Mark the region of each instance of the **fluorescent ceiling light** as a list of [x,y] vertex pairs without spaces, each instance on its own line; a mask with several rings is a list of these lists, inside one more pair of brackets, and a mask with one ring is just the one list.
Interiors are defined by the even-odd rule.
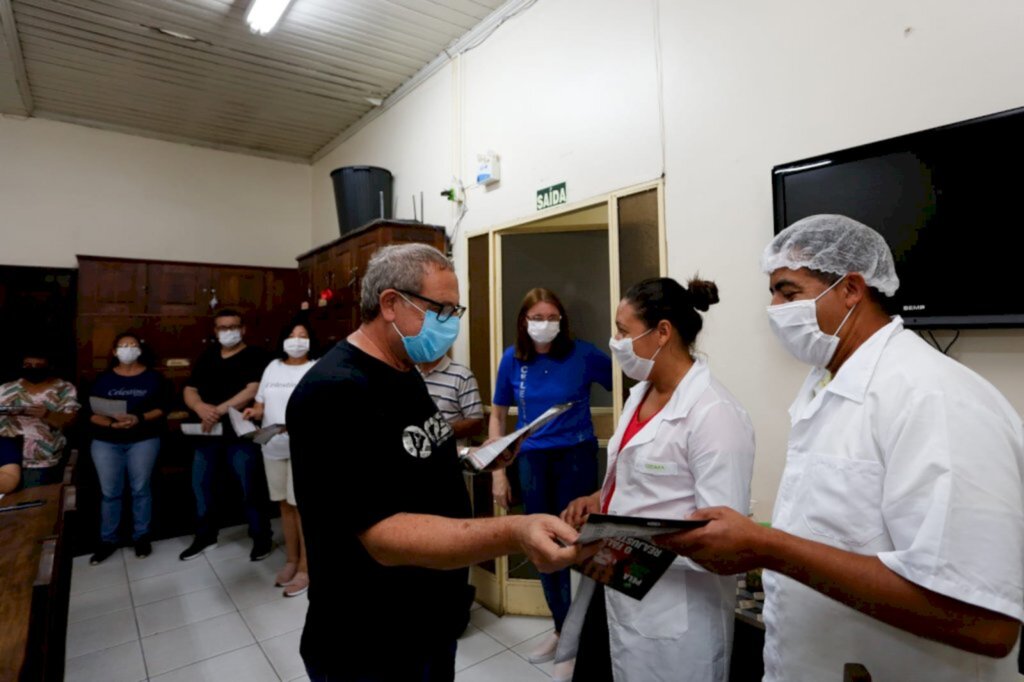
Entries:
[[278,22],[291,0],[253,0],[245,18],[252,32],[263,35],[269,33]]

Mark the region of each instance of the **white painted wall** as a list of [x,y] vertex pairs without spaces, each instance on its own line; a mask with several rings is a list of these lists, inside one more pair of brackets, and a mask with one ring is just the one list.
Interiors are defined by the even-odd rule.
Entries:
[[[719,376],[744,402],[754,418],[759,444],[753,493],[757,517],[768,519],[783,464],[788,421],[786,409],[805,373],[773,340],[766,324],[767,280],[757,269],[758,254],[772,235],[770,168],[775,164],[1024,105],[1024,5],[1011,0],[974,4],[953,0],[872,0],[846,5],[808,0],[710,2],[638,0],[542,0],[393,107],[314,167],[314,243],[326,242],[338,233],[326,173],[341,164],[381,164],[395,172],[397,194],[446,184],[454,166],[472,183],[476,154],[491,148],[501,154],[503,179],[495,190],[470,189],[462,235],[533,215],[535,190],[565,180],[572,202],[658,177],[662,171],[656,44],[660,33],[664,101],[667,234],[670,275],[683,280],[697,271],[719,283],[723,302],[709,312],[701,345]],[[1024,333],[1017,331],[966,332],[951,354],[993,381],[1024,412]],[[457,261],[464,276],[465,264],[457,247]],[[412,149],[409,140],[426,140]],[[437,221],[432,204],[427,217]]]
[[[712,309],[703,342],[721,379],[737,393],[754,417],[758,439],[754,489],[758,516],[767,518],[782,469],[788,423],[787,407],[804,374],[804,368],[786,356],[768,330],[763,307],[768,304],[767,281],[757,270],[758,255],[773,231],[770,168],[776,164],[1024,105],[1024,52],[1024,6],[1011,0],[978,4],[947,0],[870,0],[849,4],[794,0],[771,3],[746,0],[738,2],[661,2],[667,133],[667,205],[670,272],[680,278],[696,271],[720,281],[723,304]],[[951,353],[994,383],[1024,414],[1024,331],[966,332]]]
[[386,168],[393,173],[394,218],[409,219],[413,217],[412,196],[419,203],[420,192],[424,192],[424,210],[427,222],[434,224],[447,224],[451,216],[449,202],[440,196],[440,190],[452,185],[452,79],[450,70],[443,70],[413,91],[395,107],[385,112],[354,137],[312,166],[313,216],[312,237],[315,246],[337,239],[340,235],[330,172],[337,168],[353,165],[372,165]]
[[295,267],[295,256],[311,247],[311,167],[37,119],[22,120],[0,117],[0,264],[75,267],[77,254]]

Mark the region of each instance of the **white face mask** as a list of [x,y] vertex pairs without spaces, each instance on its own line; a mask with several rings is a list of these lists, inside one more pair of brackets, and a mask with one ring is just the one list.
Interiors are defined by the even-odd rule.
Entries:
[[801,300],[767,307],[769,322],[773,332],[787,351],[800,361],[818,368],[824,368],[830,362],[836,351],[839,341],[838,333],[843,327],[856,306],[852,307],[833,335],[828,335],[822,332],[818,324],[816,312],[816,302],[841,282],[845,275],[814,299]]
[[292,358],[299,358],[307,354],[310,346],[310,342],[308,338],[301,338],[291,337],[284,340],[283,345],[283,351]]
[[227,330],[225,331],[218,332],[217,337],[221,346],[225,348],[231,348],[241,343],[242,335],[240,330]]
[[141,348],[137,347],[118,347],[115,351],[115,355],[122,364],[133,364],[141,355]]
[[527,330],[528,334],[534,342],[542,344],[550,343],[558,336],[560,329],[560,321],[541,321],[527,320],[528,324]]
[[615,359],[617,360],[626,376],[637,381],[646,381],[654,366],[656,357],[662,348],[660,346],[649,359],[638,357],[633,348],[634,341],[652,332],[654,327],[636,337],[617,339],[613,337],[609,340],[609,346]]

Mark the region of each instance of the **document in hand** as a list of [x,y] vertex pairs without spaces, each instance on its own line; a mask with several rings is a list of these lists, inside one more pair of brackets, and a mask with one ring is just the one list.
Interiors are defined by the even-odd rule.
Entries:
[[275,424],[260,428],[245,435],[243,438],[252,440],[259,445],[265,445],[273,438],[278,435],[285,432],[286,428],[284,424]]
[[645,538],[703,526],[707,524],[709,520],[690,520],[664,519],[609,515],[593,513],[588,516],[586,522],[580,531],[577,544],[587,544],[601,539],[626,536],[641,538]]
[[231,425],[237,436],[241,437],[254,432],[258,429],[252,422],[244,419],[240,411],[232,407],[228,407],[228,414]]
[[241,412],[234,408],[229,408],[228,413],[229,419],[234,430],[237,436],[247,439],[252,440],[258,444],[264,445],[277,435],[284,432],[286,426],[282,424],[269,425],[259,428],[252,422],[244,419]]
[[208,432],[202,432],[202,423],[181,423],[181,430],[184,435],[197,436],[219,436],[223,435],[223,425],[219,422]]
[[462,458],[464,465],[474,471],[483,471],[490,465],[506,450],[515,444],[517,440],[524,439],[541,427],[570,408],[574,404],[571,402],[554,405],[530,423],[511,433],[488,444],[472,450]]
[[95,396],[91,396],[89,400],[91,409],[94,414],[110,417],[119,417],[127,414],[127,401],[123,400],[113,400]]
[[698,520],[690,521],[590,514],[576,543],[586,544],[600,540],[601,546],[597,553],[574,568],[598,582],[637,600],[642,599],[667,570],[677,556],[673,552],[643,539],[679,530],[704,526],[708,520]]

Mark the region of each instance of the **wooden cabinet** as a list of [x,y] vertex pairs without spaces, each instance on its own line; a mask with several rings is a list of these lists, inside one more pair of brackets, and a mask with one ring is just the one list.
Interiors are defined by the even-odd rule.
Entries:
[[146,312],[155,315],[179,316],[186,315],[201,315],[210,310],[210,297],[208,284],[209,268],[192,264],[178,263],[153,263],[145,265],[147,286]]
[[146,308],[146,265],[138,261],[88,259],[80,262],[79,275],[79,312],[91,314],[126,315],[143,313]]
[[148,343],[158,359],[158,367],[179,386],[189,374],[191,362],[213,342],[212,317],[213,309],[232,308],[242,313],[246,326],[246,343],[271,349],[276,343],[280,330],[299,309],[299,302],[306,294],[299,289],[299,272],[294,269],[107,258],[79,255],[78,317],[78,362],[80,379],[90,380],[107,367],[114,337],[124,331],[135,331]]
[[375,252],[384,245],[414,242],[429,244],[444,252],[447,248],[444,227],[425,225],[414,221],[376,220],[338,239],[299,256],[298,289],[304,303],[310,310],[310,319],[322,345],[326,348],[347,336],[357,328],[360,320],[359,313],[360,285],[370,259]]
[[264,270],[252,268],[218,268],[211,271],[209,279],[210,294],[218,300],[217,308],[230,308],[235,309],[244,314],[255,312],[265,307],[266,303],[266,279]]

